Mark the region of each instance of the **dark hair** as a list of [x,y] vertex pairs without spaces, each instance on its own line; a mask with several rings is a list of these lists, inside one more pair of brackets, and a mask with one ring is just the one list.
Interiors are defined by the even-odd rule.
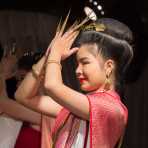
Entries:
[[24,56],[23,56],[19,59],[17,64],[18,68],[19,69],[23,69],[27,71],[30,71],[34,62],[33,60],[33,56],[31,55],[26,55]]
[[119,39],[127,41],[130,45],[131,44],[133,43],[133,34],[131,30],[130,30],[128,26],[121,22],[117,20],[110,18],[100,18],[102,19],[98,19],[96,23],[100,24],[104,24],[106,28],[103,32],[116,38]]
[[19,69],[23,69],[27,71],[30,71],[32,69],[32,65],[34,64],[41,58],[42,54],[43,53],[34,53],[30,52],[30,54],[28,51],[27,53],[23,53],[25,54],[19,59],[17,64],[18,68]]
[[96,44],[101,55],[106,59],[112,59],[115,61],[116,67],[115,71],[116,83],[116,89],[120,94],[121,86],[122,81],[123,83],[125,73],[133,57],[133,50],[131,44],[133,39],[131,30],[124,24],[116,20],[109,18],[103,18],[98,20],[97,20],[96,24],[103,24],[105,28],[105,30],[101,31],[100,32],[93,29],[85,30],[86,29],[82,30],[82,31],[76,41],[77,46],[81,46],[83,44]]

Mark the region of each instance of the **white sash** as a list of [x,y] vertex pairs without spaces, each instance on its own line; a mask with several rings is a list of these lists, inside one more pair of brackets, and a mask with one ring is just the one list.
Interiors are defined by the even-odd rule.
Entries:
[[18,121],[8,117],[0,116],[0,148],[14,148],[15,143],[20,130],[22,125],[22,122],[20,121]]

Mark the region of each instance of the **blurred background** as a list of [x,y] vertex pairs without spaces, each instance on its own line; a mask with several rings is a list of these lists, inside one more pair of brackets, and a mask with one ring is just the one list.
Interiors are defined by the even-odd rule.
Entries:
[[[71,23],[76,19],[84,18],[84,6],[89,6],[97,13],[98,17],[111,17],[119,20],[123,22],[129,26],[133,32],[135,37],[134,46],[134,59],[128,71],[126,88],[125,95],[126,96],[124,102],[128,107],[129,111],[129,120],[125,135],[124,140],[123,148],[148,148],[148,139],[147,141],[148,133],[148,111],[147,107],[148,103],[148,41],[148,9],[147,0],[123,0],[125,1],[117,0],[52,0],[41,0],[43,1],[27,0],[0,0],[0,41],[5,51],[12,49],[17,49],[17,55],[18,57],[24,53],[30,51],[37,52],[41,52],[45,50],[50,42],[54,34],[57,25],[61,17],[64,18],[71,8],[70,21]],[[72,86],[76,86],[74,79],[73,82]],[[65,71],[65,75],[68,74],[69,71]],[[66,83],[69,83],[68,79]],[[70,64],[66,66],[70,66]]]

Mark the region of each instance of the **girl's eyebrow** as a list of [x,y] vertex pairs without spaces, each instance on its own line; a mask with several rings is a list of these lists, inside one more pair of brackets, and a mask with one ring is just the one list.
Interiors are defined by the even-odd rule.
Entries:
[[90,59],[87,57],[83,57],[77,60],[81,61],[80,62]]

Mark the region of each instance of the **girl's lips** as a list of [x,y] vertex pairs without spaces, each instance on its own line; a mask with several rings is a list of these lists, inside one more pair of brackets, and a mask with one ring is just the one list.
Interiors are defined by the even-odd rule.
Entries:
[[88,79],[85,78],[79,78],[79,82],[82,83]]

